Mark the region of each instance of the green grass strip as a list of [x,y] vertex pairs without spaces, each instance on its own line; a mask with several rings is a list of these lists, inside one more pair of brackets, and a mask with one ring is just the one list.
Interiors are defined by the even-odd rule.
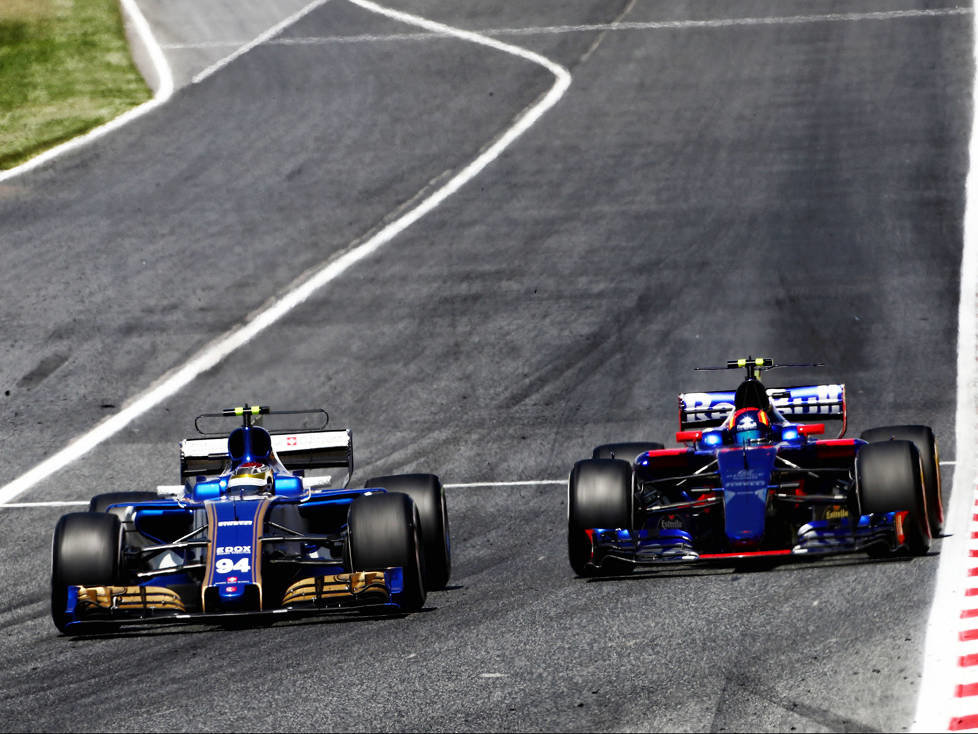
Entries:
[[150,91],[133,63],[125,37],[118,0],[0,0],[0,169],[10,168],[59,143],[84,133],[150,98]]

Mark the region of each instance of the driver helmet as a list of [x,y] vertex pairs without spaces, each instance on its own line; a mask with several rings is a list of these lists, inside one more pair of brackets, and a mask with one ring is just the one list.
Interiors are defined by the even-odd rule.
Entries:
[[233,471],[228,479],[228,491],[240,491],[251,494],[264,493],[272,493],[274,481],[274,473],[269,465],[259,462],[247,462],[242,464]]
[[231,460],[231,467],[236,468],[247,463],[265,463],[272,454],[272,443],[270,435],[262,426],[245,426],[234,429],[228,437],[228,455]]
[[734,406],[736,410],[747,408],[753,408],[768,409],[771,405],[769,396],[765,387],[759,380],[753,378],[743,381],[736,391],[734,401]]
[[771,431],[770,420],[764,410],[756,408],[745,408],[735,412],[732,418],[731,427],[735,443],[742,446],[769,438]]

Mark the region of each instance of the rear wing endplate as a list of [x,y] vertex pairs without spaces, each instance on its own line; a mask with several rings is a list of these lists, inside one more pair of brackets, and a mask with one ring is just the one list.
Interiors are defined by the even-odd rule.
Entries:
[[[767,392],[775,409],[785,418],[793,422],[821,422],[825,420],[838,420],[842,422],[840,437],[845,433],[847,416],[844,384],[817,385],[775,388],[768,388]],[[715,427],[720,425],[734,409],[735,391],[683,393],[679,395],[679,410],[680,430]]]
[[[294,471],[324,468],[346,468],[349,476],[353,471],[352,434],[349,429],[329,430],[271,434],[273,452],[288,470]],[[200,475],[213,475],[221,473],[228,463],[227,438],[188,438],[180,442],[181,466],[181,479],[185,480]]]

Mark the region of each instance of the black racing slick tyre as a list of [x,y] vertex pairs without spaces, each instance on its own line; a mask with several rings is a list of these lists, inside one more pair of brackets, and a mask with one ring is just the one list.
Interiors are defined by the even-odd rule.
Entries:
[[596,528],[612,529],[616,528],[631,529],[634,523],[634,499],[632,469],[628,461],[616,459],[593,459],[579,461],[573,466],[568,485],[568,551],[571,568],[580,576],[591,576],[610,573],[629,573],[634,567],[631,563],[609,559],[597,567],[591,563],[592,543],[586,531]]
[[122,545],[122,528],[118,517],[110,513],[89,513],[70,513],[62,516],[56,526],[53,537],[51,586],[52,592],[52,618],[59,630],[65,632],[65,626],[69,620],[66,612],[68,587],[73,585],[96,586],[107,586],[120,584]]
[[911,441],[893,440],[861,446],[857,455],[855,466],[856,481],[861,514],[908,511],[903,528],[907,545],[912,555],[924,555],[929,551],[931,543],[920,455]]
[[444,489],[438,477],[432,474],[406,474],[370,478],[365,484],[365,488],[383,488],[390,492],[398,492],[406,494],[414,501],[420,515],[423,550],[423,578],[427,590],[443,589],[448,583],[451,572],[451,547],[448,516]]
[[592,459],[619,459],[634,464],[636,457],[649,451],[663,449],[665,445],[655,442],[624,442],[618,443],[605,444],[595,447],[592,453]]
[[932,538],[942,535],[944,524],[944,515],[939,455],[937,444],[933,431],[928,425],[896,425],[871,429],[862,433],[860,438],[870,443],[892,440],[902,440],[911,441],[919,452],[923,473],[929,525]]
[[[99,494],[92,497],[89,504],[89,512],[106,512],[109,507],[116,504],[127,505],[134,503],[159,500],[161,498],[156,493],[143,491],[124,491]],[[121,520],[125,510],[125,506],[114,509],[113,514],[118,514]]]
[[422,574],[422,545],[420,528],[421,522],[416,506],[408,495],[401,493],[381,493],[359,497],[351,503],[348,514],[348,526],[349,560],[352,571],[377,571],[396,566],[403,568],[403,589],[396,599],[403,610],[409,612],[417,611],[423,607],[426,597]]

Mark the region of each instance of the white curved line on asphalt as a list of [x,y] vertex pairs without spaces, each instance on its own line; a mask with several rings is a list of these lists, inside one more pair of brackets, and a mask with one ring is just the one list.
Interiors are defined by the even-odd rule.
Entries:
[[473,488],[496,487],[533,486],[556,485],[566,487],[567,483],[567,479],[555,479],[551,480],[530,480],[508,481],[484,482],[452,483],[448,483],[443,485],[446,489],[453,488]]
[[[934,595],[926,629],[922,674],[912,732],[948,731],[952,717],[978,713],[978,704],[973,697],[955,697],[956,684],[978,680],[978,671],[961,667],[957,658],[964,652],[978,652],[975,648],[964,650],[959,634],[964,629],[978,627],[977,619],[962,619],[961,611],[978,606],[978,597],[965,597],[967,589],[978,586],[978,577],[968,577],[969,568],[978,566],[978,558],[970,558],[969,550],[976,547],[970,536],[972,516],[976,513],[976,463],[974,458],[978,409],[976,401],[976,382],[978,378],[976,340],[978,297],[975,286],[978,275],[978,210],[975,199],[978,188],[978,141],[973,114],[969,151],[971,163],[966,181],[963,247],[960,281],[957,369],[956,438],[956,464],[947,514]],[[973,99],[978,99],[978,76],[973,81]],[[978,64],[978,52],[972,60]],[[978,34],[978,23],[972,24]]]
[[0,182],[5,181],[37,168],[47,162],[70,151],[77,149],[141,117],[167,101],[173,93],[174,85],[171,71],[163,53],[150,28],[148,23],[136,4],[135,0],[120,0],[121,7],[146,50],[159,81],[158,89],[152,99],[81,135],[54,147],[15,167],[0,172]]
[[[517,36],[550,35],[587,32],[693,29],[702,28],[723,28],[790,24],[805,24],[835,22],[879,21],[968,15],[973,13],[973,8],[956,6],[943,8],[852,13],[818,14],[798,16],[779,16],[692,20],[651,21],[643,22],[628,21],[596,24],[515,27],[483,29],[478,32],[485,36]],[[345,36],[278,38],[269,40],[268,45],[312,45],[338,43],[368,43],[386,41],[419,41],[451,37],[447,34],[436,32],[417,33],[367,34]],[[233,47],[239,45],[241,41],[207,41],[194,43],[176,43],[163,45],[168,50],[192,50]]]
[[[553,480],[531,480],[455,483],[447,483],[442,486],[446,489],[491,488],[534,486],[545,486],[554,485],[566,488],[567,480],[563,479]],[[8,502],[0,504],[0,510],[11,508],[35,508],[58,507],[89,506],[89,500],[61,501]]]
[[[492,488],[515,487],[552,486],[567,487],[567,479],[542,479],[537,480],[486,481],[474,482],[448,483],[443,484],[445,489]],[[9,508],[54,507],[88,505],[88,501],[77,500],[79,501],[40,501],[15,503],[9,502],[0,504],[0,509]],[[955,461],[940,461],[941,466],[955,465]]]
[[187,363],[167,373],[145,391],[128,402],[120,412],[107,418],[85,433],[75,438],[64,448],[0,488],[0,503],[8,502],[87,453],[224,359],[301,304],[319,290],[365,258],[375,253],[406,229],[437,207],[489,165],[558,102],[570,84],[572,76],[565,68],[532,51],[473,33],[398,11],[387,9],[367,0],[348,0],[357,6],[408,24],[444,33],[521,58],[541,66],[554,75],[555,81],[547,93],[523,111],[509,127],[477,157],[426,198],[362,243],[336,255],[323,266],[303,274],[292,288],[284,293],[269,306],[252,315],[243,325],[228,332],[205,347]]
[[237,50],[196,74],[191,81],[195,84],[205,79],[257,46],[268,41],[287,27],[293,24],[309,13],[328,2],[330,0],[314,0],[297,12],[271,27],[250,41],[240,46]]
[[[567,487],[567,479],[542,479],[537,480],[486,481],[474,482],[448,483],[443,484],[445,489],[494,488],[515,487],[551,486]],[[11,508],[56,507],[81,506],[90,504],[86,499],[76,501],[41,501],[16,503],[10,502],[0,503],[0,509]],[[940,461],[941,465],[954,465],[955,461]]]

